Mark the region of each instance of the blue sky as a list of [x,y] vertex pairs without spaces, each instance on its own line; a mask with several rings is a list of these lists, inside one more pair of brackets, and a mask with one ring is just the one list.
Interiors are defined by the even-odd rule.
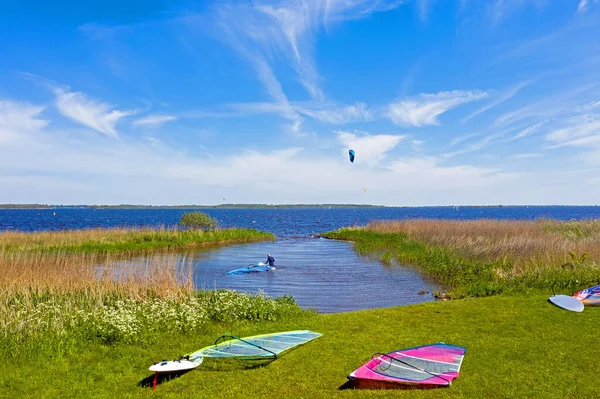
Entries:
[[[396,205],[543,204],[598,204],[600,195],[600,0],[442,0],[364,1],[360,0],[220,2],[105,0],[45,2],[8,0],[0,3],[0,203],[104,204],[349,203]],[[350,147],[356,151],[355,164],[347,160]]]

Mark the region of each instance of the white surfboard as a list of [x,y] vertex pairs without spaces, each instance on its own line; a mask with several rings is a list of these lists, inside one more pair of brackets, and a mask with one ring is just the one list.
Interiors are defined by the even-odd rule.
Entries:
[[160,373],[161,372],[173,372],[184,371],[193,369],[197,367],[202,363],[203,359],[204,358],[200,357],[193,360],[186,360],[184,359],[180,360],[166,361],[158,362],[152,365],[148,370]]
[[582,312],[584,309],[584,304],[577,299],[571,296],[565,295],[554,295],[549,298],[550,302],[557,306],[570,311],[578,312]]

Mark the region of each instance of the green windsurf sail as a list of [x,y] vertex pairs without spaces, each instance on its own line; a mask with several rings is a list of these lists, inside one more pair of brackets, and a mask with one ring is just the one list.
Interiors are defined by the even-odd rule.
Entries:
[[256,359],[266,359],[270,358],[275,359],[283,352],[296,346],[301,345],[321,336],[322,334],[306,330],[300,330],[296,331],[292,331],[259,335],[242,338],[230,335],[223,335],[216,340],[214,345],[208,346],[184,356],[185,358],[194,359],[207,357],[220,358],[240,358],[249,360]]

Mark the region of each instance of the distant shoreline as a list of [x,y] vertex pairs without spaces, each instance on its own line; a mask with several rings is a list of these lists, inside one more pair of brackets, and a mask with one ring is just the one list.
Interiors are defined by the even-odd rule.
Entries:
[[397,206],[375,205],[353,204],[246,204],[231,204],[209,205],[131,205],[127,204],[119,205],[59,205],[37,204],[0,204],[0,209],[105,209],[269,209],[300,208],[323,208],[327,207],[340,209],[349,208],[386,208],[390,209],[399,208],[407,209],[412,208],[494,208],[529,207],[593,207],[598,205],[513,205],[434,205],[412,206]]

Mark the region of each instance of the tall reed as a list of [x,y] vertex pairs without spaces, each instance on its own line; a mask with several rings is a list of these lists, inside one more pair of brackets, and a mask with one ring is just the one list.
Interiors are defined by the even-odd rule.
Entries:
[[503,261],[511,264],[510,275],[517,275],[536,270],[566,266],[576,262],[593,262],[600,263],[600,220],[593,220],[562,222],[551,220],[523,221],[491,220],[484,219],[463,221],[459,220],[412,219],[400,221],[380,221],[369,224],[366,230],[379,233],[404,233],[410,238],[434,245],[454,250],[461,256],[471,259],[490,261]]
[[563,222],[548,220],[526,221],[484,220],[456,221],[452,220],[414,219],[399,221],[376,221],[363,228],[346,228],[325,234],[325,237],[355,241],[355,247],[360,253],[376,255],[385,261],[395,260],[399,263],[414,265],[444,286],[444,294],[452,297],[492,295],[512,291],[523,291],[529,289],[555,289],[567,292],[581,289],[600,283],[600,221],[594,220]]

